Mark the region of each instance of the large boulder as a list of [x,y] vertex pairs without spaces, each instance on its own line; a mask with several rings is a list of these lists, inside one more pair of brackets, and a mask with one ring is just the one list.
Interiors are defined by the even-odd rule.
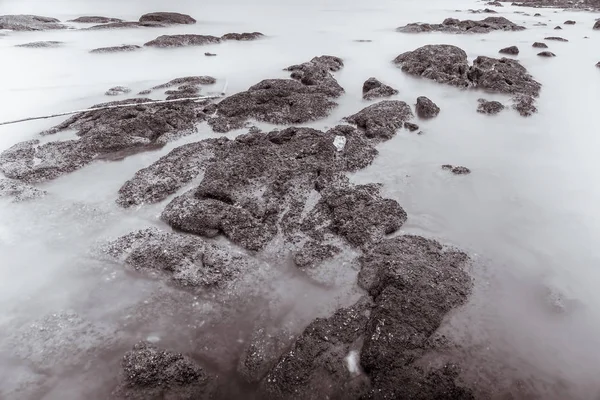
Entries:
[[160,36],[155,39],[144,44],[144,46],[151,47],[167,48],[205,45],[212,44],[217,44],[221,42],[221,39],[217,37],[208,35],[188,34],[180,34],[176,35],[164,35]]
[[416,23],[412,23],[402,27],[397,28],[397,32],[410,33],[435,32],[462,33],[487,33],[498,30],[505,31],[519,31],[527,28],[516,24],[503,17],[488,17],[480,21],[466,20],[461,21],[454,18],[448,18],[440,24]]
[[155,12],[151,13],[145,14],[140,17],[139,22],[155,22],[167,24],[195,24],[196,20],[189,15],[172,12]]
[[46,30],[67,29],[67,26],[61,24],[58,19],[54,18],[32,15],[2,15],[0,18],[0,30],[2,29],[18,31],[37,31]]

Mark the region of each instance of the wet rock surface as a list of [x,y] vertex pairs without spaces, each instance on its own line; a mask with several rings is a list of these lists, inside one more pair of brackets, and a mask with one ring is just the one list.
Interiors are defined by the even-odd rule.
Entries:
[[44,30],[67,29],[67,26],[60,24],[59,19],[33,15],[0,15],[0,29],[3,29],[17,31],[40,31]]
[[488,101],[484,99],[480,99],[478,100],[479,104],[477,110],[480,113],[484,114],[493,115],[497,114],[503,110],[505,108],[503,104],[497,101]]
[[153,23],[174,24],[195,24],[196,20],[189,15],[173,12],[155,12],[142,15],[139,20],[140,23],[145,23],[149,22]]
[[111,88],[105,92],[105,95],[110,96],[115,96],[123,94],[131,93],[131,89],[127,87],[121,86],[117,86]]
[[488,17],[480,21],[466,20],[462,21],[454,18],[448,18],[440,24],[416,23],[412,23],[402,27],[397,28],[397,32],[408,33],[439,32],[454,33],[488,33],[494,31],[516,31],[525,30],[526,28],[518,25],[503,17]]
[[455,166],[448,164],[444,164],[446,165],[442,165],[442,169],[447,170],[451,172],[456,175],[464,175],[469,174],[472,172],[467,167],[461,166]]
[[364,131],[366,138],[374,138],[389,139],[394,136],[397,130],[400,129],[405,121],[412,119],[413,114],[410,108],[404,101],[385,100],[367,107],[359,112],[346,118],[346,121],[357,126],[360,130]]
[[247,120],[252,118],[262,122],[267,122],[275,124],[298,124],[316,120],[326,117],[332,108],[337,105],[332,99],[340,96],[345,91],[330,73],[343,67],[343,61],[336,57],[328,56],[314,57],[311,61],[298,65],[289,66],[286,70],[291,72],[292,79],[270,79],[264,80],[244,91],[226,98],[217,104],[217,114],[208,121],[215,132],[226,132],[244,127]]
[[221,39],[217,37],[208,35],[186,34],[180,34],[178,35],[164,35],[160,36],[155,39],[144,44],[143,46],[163,48],[168,48],[192,46],[199,46],[213,44],[217,44],[221,42]]
[[113,53],[128,52],[135,51],[141,49],[141,47],[136,45],[121,45],[123,46],[118,46],[99,48],[91,50],[90,53],[100,54],[107,53]]
[[382,83],[377,79],[372,77],[365,81],[363,85],[363,98],[367,100],[371,100],[376,98],[389,97],[398,94],[398,90],[391,87]]
[[545,43],[541,42],[534,42],[532,46],[532,47],[537,48],[548,48],[548,47]]
[[423,119],[428,119],[436,117],[440,113],[440,108],[433,101],[428,98],[424,96],[417,97],[416,106],[416,112],[419,117]]
[[101,24],[108,23],[112,23],[123,22],[123,20],[116,18],[112,18],[100,16],[84,16],[74,19],[68,22],[87,23]]
[[539,53],[536,55],[543,57],[553,57],[557,56],[552,52],[548,51],[544,51]]
[[251,32],[247,33],[228,33],[222,36],[221,39],[225,41],[227,40],[246,41],[251,41],[259,39],[264,37],[265,35],[259,32]]
[[560,37],[546,37],[545,40],[555,41],[564,42],[568,42],[568,40],[564,38]]
[[39,189],[27,184],[16,180],[6,179],[0,179],[0,198],[12,198],[12,202],[18,202],[30,200],[43,197],[47,195],[46,191]]
[[519,50],[517,46],[511,46],[509,47],[504,48],[500,50],[499,49],[499,53],[504,54],[514,55],[518,55],[519,54]]
[[34,42],[17,45],[14,47],[33,48],[55,48],[60,47],[65,43],[58,41],[37,41],[39,42]]

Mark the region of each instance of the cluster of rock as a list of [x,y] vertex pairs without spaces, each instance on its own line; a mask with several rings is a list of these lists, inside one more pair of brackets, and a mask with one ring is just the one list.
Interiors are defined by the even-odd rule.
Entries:
[[514,2],[510,5],[518,6],[540,8],[551,8],[574,9],[594,11],[600,10],[600,3],[596,0],[580,0],[576,1],[568,0],[519,0],[521,1]]
[[144,44],[144,46],[153,47],[166,48],[192,46],[197,46],[213,44],[217,44],[227,40],[246,41],[256,40],[265,36],[259,32],[253,32],[251,33],[229,33],[219,37],[208,35],[189,34],[165,35],[160,36],[155,39]]
[[527,28],[518,25],[503,17],[488,17],[480,21],[466,20],[462,21],[454,18],[447,18],[440,24],[416,23],[412,23],[402,27],[397,28],[397,32],[410,33],[437,32],[458,33],[488,33],[494,31],[520,31]]
[[124,21],[116,18],[98,17],[94,16],[90,17],[80,17],[72,22],[89,23],[94,23],[99,24],[85,29],[91,30],[129,28],[146,27],[163,27],[173,25],[182,25],[195,24],[196,20],[189,15],[172,12],[155,12],[142,15],[138,21]]

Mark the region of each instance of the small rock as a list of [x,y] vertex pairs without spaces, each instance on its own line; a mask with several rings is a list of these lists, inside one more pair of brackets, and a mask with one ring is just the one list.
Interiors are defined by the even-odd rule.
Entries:
[[563,23],[566,25],[575,25],[576,23],[577,22],[572,20],[568,20]]
[[532,47],[537,48],[548,48],[548,47],[545,43],[541,42],[534,42],[532,46]]
[[154,22],[170,24],[195,24],[196,20],[189,15],[172,12],[156,12],[152,13],[145,14],[140,17],[139,22]]
[[382,83],[373,76],[363,83],[363,98],[367,100],[371,100],[377,98],[385,97],[389,97],[398,94],[398,90],[391,87]]
[[97,24],[112,23],[123,22],[123,20],[116,18],[111,18],[99,16],[83,16],[70,21],[68,22],[85,23],[92,23]]
[[162,35],[155,39],[144,44],[144,46],[152,47],[165,48],[192,46],[197,46],[213,44],[217,44],[221,42],[220,38],[214,36],[191,34],[181,34],[179,35]]
[[65,42],[55,41],[41,41],[37,42],[34,42],[17,45],[14,47],[35,48],[52,48],[61,47],[64,43]]
[[538,22],[533,25],[534,26],[547,26],[547,25],[546,23]]
[[559,41],[562,42],[568,42],[568,40],[561,37],[546,37],[545,40]]
[[561,26],[557,26],[553,29],[558,30],[562,30],[562,27]]
[[404,128],[405,128],[410,131],[413,132],[419,129],[419,126],[416,124],[408,122],[404,122]]
[[453,174],[460,175],[470,174],[471,173],[470,169],[467,168],[463,166],[454,166],[447,164],[446,165],[442,165],[442,169],[447,170],[453,173]]
[[105,95],[110,96],[114,96],[122,94],[126,94],[131,92],[131,89],[123,86],[115,86],[117,87],[110,88],[105,94]]
[[526,117],[530,116],[537,111],[537,109],[534,104],[534,100],[532,96],[521,95],[513,97],[513,108],[519,112],[521,116]]
[[501,7],[503,7],[502,3],[498,1],[491,1],[485,4],[487,5]]
[[396,100],[385,100],[369,106],[357,113],[344,119],[349,123],[357,125],[359,129],[364,130],[367,138],[376,138],[389,139],[395,135],[396,131],[402,127],[404,122],[412,118],[413,114],[409,106],[404,102]]
[[544,51],[539,53],[536,55],[543,57],[553,57],[557,56],[553,53],[549,51]]
[[141,49],[141,47],[136,45],[123,45],[121,46],[107,47],[94,49],[89,52],[92,53],[97,54],[108,53],[129,52]]
[[600,30],[600,20],[597,20],[594,25],[593,28],[595,30]]
[[503,104],[497,101],[488,101],[484,99],[480,99],[478,100],[479,104],[477,111],[480,113],[491,115],[495,115],[501,111],[505,108]]
[[143,90],[138,93],[138,95],[146,95],[151,93],[153,91],[149,89],[146,90]]
[[536,13],[532,16],[536,17],[540,17],[543,16],[539,13]]
[[253,32],[249,33],[230,33],[226,34],[221,37],[222,40],[227,40],[246,41],[250,41],[259,39],[265,36],[265,35],[259,32]]
[[424,96],[417,97],[416,108],[416,112],[419,117],[425,119],[429,119],[437,116],[440,112],[440,108],[432,101],[428,98]]
[[357,39],[359,40],[354,40],[354,42],[361,43],[369,43],[373,42],[372,40],[364,39]]
[[519,50],[517,46],[509,46],[511,47],[507,47],[500,50],[499,53],[504,54],[514,55],[518,55],[519,54]]
[[208,57],[212,57],[217,56],[217,54],[208,52],[205,52],[204,55]]

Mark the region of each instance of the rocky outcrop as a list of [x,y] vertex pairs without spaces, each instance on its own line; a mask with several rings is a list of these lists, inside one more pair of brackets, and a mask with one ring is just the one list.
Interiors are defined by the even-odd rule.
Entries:
[[35,188],[35,187],[16,180],[6,179],[0,179],[0,198],[12,198],[12,202],[18,202],[30,200],[43,197],[47,195],[47,192],[43,190]]
[[123,20],[116,18],[112,18],[100,16],[84,16],[74,19],[68,22],[85,23],[101,24],[110,23],[114,23],[123,22]]
[[566,0],[519,0],[521,1],[510,3],[514,6],[532,7],[539,8],[551,8],[571,9],[592,11],[596,11],[600,10],[600,4],[595,0],[582,0],[578,1]]
[[160,36],[155,39],[144,44],[144,46],[150,47],[169,48],[191,46],[199,46],[213,44],[217,44],[221,42],[221,39],[217,37],[208,35],[186,34],[181,34],[179,35],[164,35]]
[[121,45],[123,46],[118,46],[99,48],[91,50],[90,53],[98,54],[111,53],[129,52],[134,51],[141,49],[141,47],[136,45]]
[[67,26],[60,24],[59,20],[54,18],[32,15],[2,15],[0,18],[0,30],[3,29],[17,31],[39,31],[46,30],[67,29]]
[[35,48],[53,48],[62,47],[63,43],[65,42],[55,41],[37,41],[39,42],[34,42],[17,45],[14,47]]
[[131,93],[131,89],[127,87],[121,86],[117,86],[111,88],[105,92],[105,95],[110,96],[115,96],[123,94]]
[[139,20],[140,23],[148,23],[177,24],[195,24],[196,20],[189,15],[172,12],[155,12],[142,15]]
[[516,24],[503,17],[488,17],[480,21],[466,20],[461,21],[454,18],[448,18],[440,24],[416,23],[412,23],[396,29],[398,32],[409,33],[436,32],[457,33],[487,33],[498,30],[505,31],[519,31],[527,28]]
[[564,42],[568,42],[568,40],[564,38],[560,37],[546,37],[545,40],[556,41]]
[[504,48],[498,51],[500,52],[498,53],[512,55],[517,55],[519,54],[519,50],[517,46],[511,46],[509,47]]
[[424,96],[417,97],[416,108],[416,112],[419,117],[423,119],[428,119],[436,117],[440,113],[440,108],[433,101],[428,98]]
[[553,57],[557,56],[552,52],[548,51],[544,51],[539,53],[536,55],[543,57]]
[[367,100],[372,100],[377,98],[388,97],[393,96],[399,93],[396,89],[382,83],[378,80],[373,77],[365,81],[363,85],[363,98]]
[[532,47],[537,48],[548,48],[548,47],[545,43],[541,42],[534,42],[532,46]]
[[463,166],[453,166],[449,164],[445,164],[447,165],[442,165],[442,169],[447,170],[451,172],[456,175],[464,175],[469,174],[471,173],[470,169],[467,168]]
[[325,118],[336,104],[333,99],[340,96],[344,90],[330,73],[343,68],[343,61],[336,57],[328,56],[314,57],[311,61],[298,65],[289,66],[286,70],[291,72],[291,79],[270,79],[264,80],[251,87],[246,91],[235,94],[218,103],[216,116],[208,122],[216,132],[226,132],[243,127],[247,120],[251,118],[259,121],[277,124],[299,124]]
[[228,33],[222,36],[221,39],[225,41],[227,40],[246,41],[250,41],[259,39],[264,37],[265,35],[259,32],[252,32],[248,33]]
[[385,100],[372,105],[351,116],[345,118],[346,121],[357,126],[360,130],[364,131],[366,138],[379,138],[387,140],[394,136],[397,130],[401,128],[404,122],[413,118],[413,114],[410,108],[405,102],[399,101]]
[[477,112],[484,114],[493,115],[497,114],[503,110],[505,108],[503,104],[497,101],[488,101],[484,99],[480,99],[478,100],[479,104],[477,110]]
[[468,73],[468,77],[475,88],[497,93],[512,94],[519,94],[537,97],[541,89],[541,84],[533,79],[525,67],[515,60],[505,58],[497,59],[483,56],[479,56],[474,61]]

